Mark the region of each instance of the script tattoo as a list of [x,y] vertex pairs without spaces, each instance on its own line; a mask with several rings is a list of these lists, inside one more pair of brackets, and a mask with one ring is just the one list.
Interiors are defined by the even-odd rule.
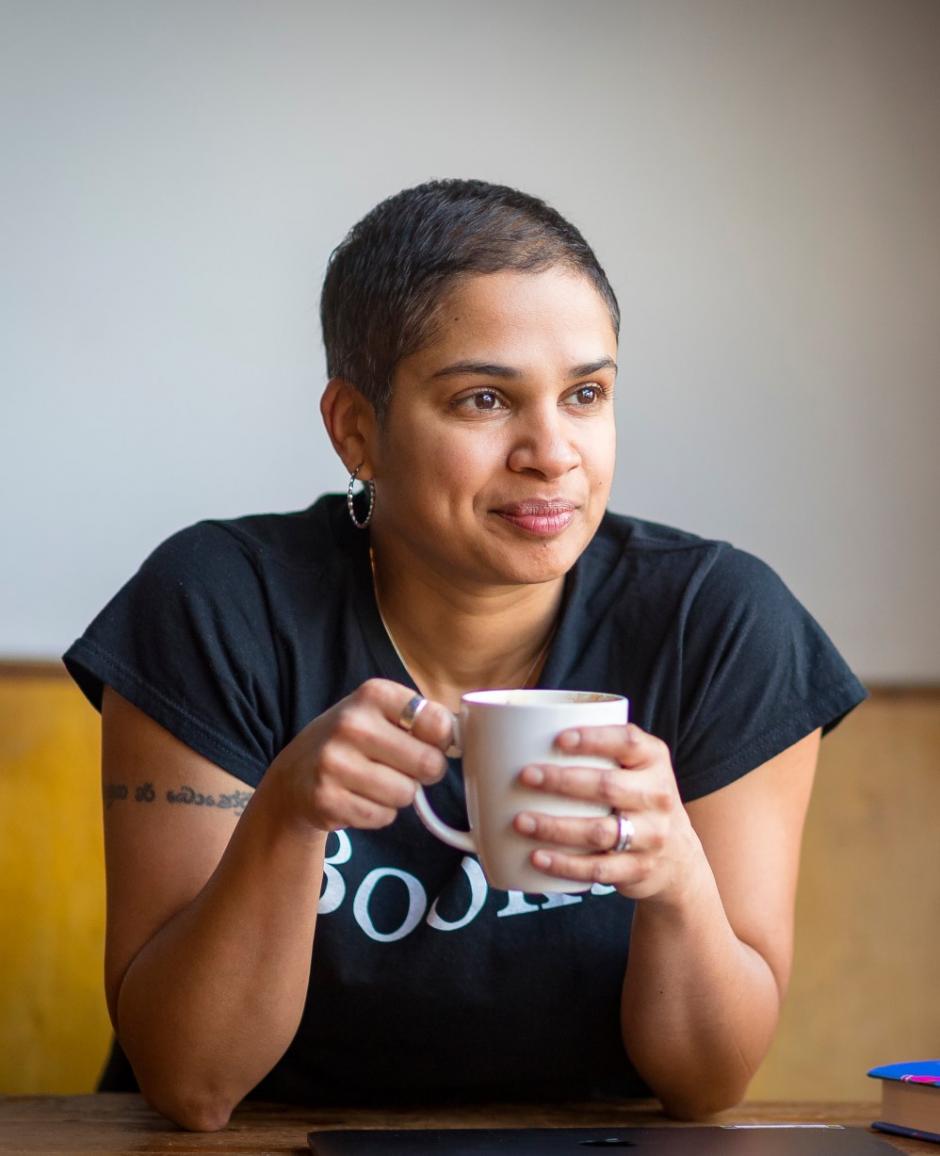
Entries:
[[[109,809],[114,802],[129,799],[129,789],[126,783],[106,783],[103,787],[103,793],[106,809]],[[134,788],[134,801],[148,803],[153,802],[156,796],[152,783],[146,782]]]
[[[117,802],[121,799],[127,799],[129,795],[127,783],[105,783],[102,789],[105,810],[110,808],[112,802]],[[134,802],[153,802],[156,797],[153,783],[142,783],[134,788]]]
[[[237,815],[241,815],[251,797],[251,792],[238,790],[233,792],[214,795],[202,793],[185,784],[177,791],[167,790],[165,794],[166,801],[172,804],[184,804],[233,810]],[[130,789],[126,783],[104,783],[103,788],[103,797],[106,809],[110,809],[114,802],[128,800],[131,796]],[[146,781],[133,788],[133,800],[139,803],[149,804],[154,802],[158,797],[152,782]]]
[[244,810],[251,797],[251,792],[239,790],[231,793],[225,793],[217,795],[209,795],[196,791],[188,785],[183,785],[177,793],[169,789],[166,793],[166,798],[169,803],[212,807],[234,810],[239,816]]
[[109,809],[115,801],[123,800],[128,797],[128,788],[126,784],[110,783],[103,784],[103,797],[106,809]]

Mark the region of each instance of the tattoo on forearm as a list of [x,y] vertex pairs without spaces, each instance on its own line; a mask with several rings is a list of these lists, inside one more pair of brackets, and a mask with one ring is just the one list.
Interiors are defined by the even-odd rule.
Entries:
[[[251,797],[251,792],[239,790],[233,792],[214,795],[201,793],[187,785],[183,785],[178,791],[168,790],[164,793],[167,803],[212,807],[234,811],[237,815],[241,815]],[[127,784],[110,782],[103,785],[103,797],[105,808],[109,809],[115,802],[129,799],[130,791]],[[145,782],[133,788],[133,798],[135,802],[149,804],[158,799],[152,782]]]

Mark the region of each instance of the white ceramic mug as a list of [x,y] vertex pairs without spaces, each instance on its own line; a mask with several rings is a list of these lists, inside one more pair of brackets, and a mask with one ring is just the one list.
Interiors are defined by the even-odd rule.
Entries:
[[628,700],[618,695],[575,691],[535,689],[479,691],[462,696],[462,707],[454,727],[455,746],[461,751],[470,831],[459,831],[442,822],[434,812],[424,791],[419,785],[414,806],[423,823],[437,838],[458,849],[477,854],[489,883],[495,888],[542,893],[580,891],[589,886],[583,882],[550,876],[536,869],[529,860],[537,844],[516,832],[511,823],[523,809],[567,817],[595,817],[609,814],[608,807],[527,788],[518,782],[519,772],[530,763],[608,767],[612,760],[578,754],[565,754],[553,745],[559,734],[566,729],[627,724]]

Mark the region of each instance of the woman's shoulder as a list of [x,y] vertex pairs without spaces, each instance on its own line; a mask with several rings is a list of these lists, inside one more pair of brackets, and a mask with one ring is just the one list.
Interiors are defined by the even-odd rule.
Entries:
[[671,591],[682,604],[681,617],[720,614],[752,604],[763,608],[792,598],[785,584],[772,566],[754,554],[723,539],[708,537],[656,521],[609,512],[604,518],[589,552],[589,563],[602,572],[620,569],[633,588],[649,586],[664,596]]
[[331,526],[335,502],[326,498],[299,512],[203,520],[175,533],[158,546],[100,612],[64,656],[65,665],[92,704],[100,709],[104,685],[110,686],[199,753],[250,783],[257,783],[276,752],[296,727],[294,718],[285,718],[282,701],[285,672],[295,669],[299,647],[315,645],[317,624],[336,611],[336,598],[324,597],[329,583],[319,579],[326,561],[336,552]]
[[257,513],[228,518],[207,518],[192,524],[174,533],[157,546],[148,559],[148,566],[170,565],[173,569],[193,570],[203,574],[224,570],[242,561],[253,568],[284,567],[308,571],[328,565],[338,553],[340,523],[337,514],[343,498],[337,495],[324,495],[307,508],[295,511]]
[[265,513],[232,518],[205,519],[177,531],[157,545],[97,615],[67,654],[74,658],[79,651],[102,650],[116,656],[150,654],[171,640],[177,646],[184,637],[195,650],[201,648],[212,657],[238,653],[243,657],[272,653],[273,638],[294,638],[297,619],[330,613],[331,604],[323,595],[328,587],[340,589],[335,560],[340,554],[332,530],[336,502],[326,496],[304,510],[288,513]]
[[634,570],[651,569],[661,576],[668,572],[687,575],[706,572],[720,559],[744,553],[725,540],[706,537],[697,533],[653,520],[607,511],[587,553],[598,562],[619,563],[628,558]]
[[647,553],[657,554],[672,553],[706,554],[721,548],[728,548],[729,544],[722,540],[707,538],[699,534],[654,520],[608,511],[603,518],[594,542],[602,549],[620,552],[627,551],[638,554]]

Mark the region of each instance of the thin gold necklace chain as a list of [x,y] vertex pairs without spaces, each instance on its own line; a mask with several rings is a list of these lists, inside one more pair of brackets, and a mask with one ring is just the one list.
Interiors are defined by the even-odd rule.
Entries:
[[[389,626],[382,611],[377,584],[374,550],[370,546],[369,557],[374,597],[380,620],[393,649],[405,670],[409,673],[417,686],[417,681],[412,674]],[[544,657],[554,637],[557,625],[556,621],[527,671],[519,689],[529,688],[529,683],[539,664]]]

